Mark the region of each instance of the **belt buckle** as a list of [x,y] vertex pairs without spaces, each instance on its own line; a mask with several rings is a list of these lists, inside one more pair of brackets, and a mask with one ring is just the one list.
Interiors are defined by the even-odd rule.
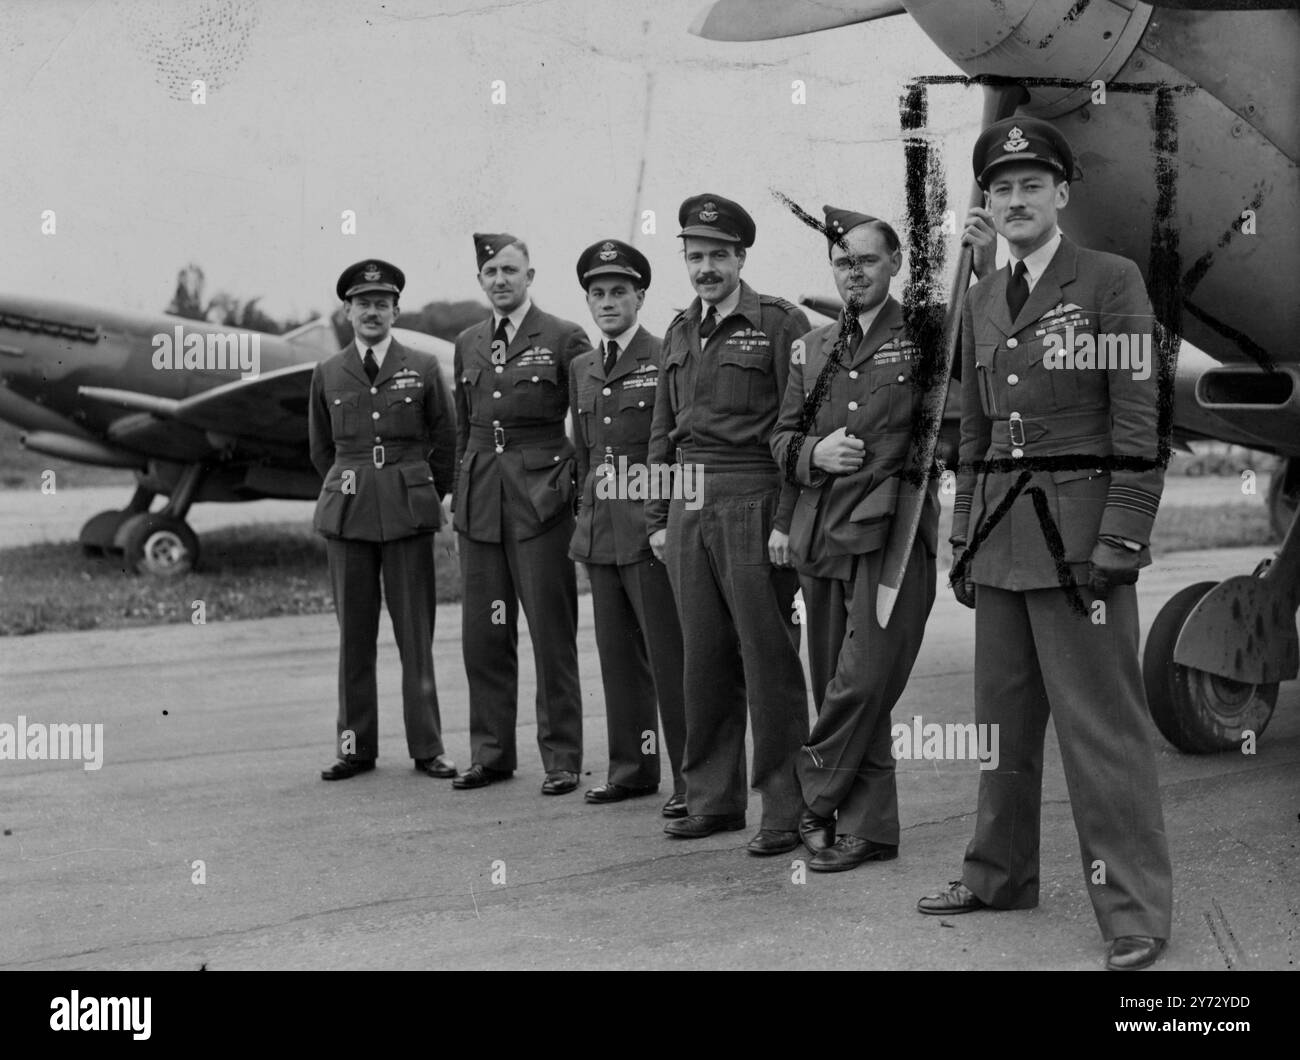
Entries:
[[1008,428],[1009,438],[1012,444],[1017,447],[1023,447],[1025,444],[1024,426],[1022,418],[1019,413],[1011,413],[1008,423]]
[[372,461],[376,469],[380,469],[384,467],[386,457],[385,452],[385,447],[381,444],[377,444],[372,447]]
[[493,435],[495,450],[497,454],[504,453],[505,443],[505,434],[503,428],[498,425],[493,427]]

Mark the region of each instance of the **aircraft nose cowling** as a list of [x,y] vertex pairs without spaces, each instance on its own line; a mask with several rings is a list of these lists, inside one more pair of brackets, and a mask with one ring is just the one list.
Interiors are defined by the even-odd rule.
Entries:
[[[1028,83],[1031,99],[1021,110],[1048,119],[1063,114],[1088,101],[1093,80],[1108,81],[1121,70],[1143,35],[1153,12],[1149,6],[1138,3],[1133,10],[1117,0],[1093,0],[1089,4],[1071,0],[965,0],[957,5],[948,0],[907,0],[906,9],[931,39],[968,75],[1002,75]],[[1082,88],[1064,84],[1032,84],[1037,79],[1082,83]]]

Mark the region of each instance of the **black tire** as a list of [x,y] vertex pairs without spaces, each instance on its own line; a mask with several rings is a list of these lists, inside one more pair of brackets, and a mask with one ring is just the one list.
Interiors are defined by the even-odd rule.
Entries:
[[131,573],[141,573],[163,578],[179,577],[194,569],[198,562],[199,548],[197,536],[185,522],[161,514],[144,513],[133,516],[123,524],[121,532],[123,544],[123,569]]
[[1295,516],[1300,499],[1294,491],[1298,483],[1291,482],[1293,475],[1291,471],[1291,460],[1280,461],[1271,476],[1267,500],[1271,528],[1276,541],[1282,541],[1289,529]]
[[1261,738],[1276,705],[1279,683],[1251,685],[1227,679],[1173,662],[1173,651],[1179,635],[1190,613],[1217,582],[1200,582],[1184,588],[1166,603],[1151,626],[1144,650],[1143,663],[1144,686],[1151,715],[1162,736],[1183,753],[1203,754],[1242,749],[1242,733],[1251,729],[1257,739]]

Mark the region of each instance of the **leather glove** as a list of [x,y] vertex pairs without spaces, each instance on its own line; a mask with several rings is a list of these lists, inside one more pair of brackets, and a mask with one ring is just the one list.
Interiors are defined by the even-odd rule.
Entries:
[[969,561],[966,557],[967,549],[963,546],[956,546],[953,553],[953,565],[950,571],[949,583],[958,602],[967,608],[974,609],[976,605],[975,600],[975,587],[972,576]]
[[1091,554],[1089,562],[1089,588],[1097,598],[1106,599],[1111,587],[1137,583],[1141,550],[1134,550],[1100,539]]

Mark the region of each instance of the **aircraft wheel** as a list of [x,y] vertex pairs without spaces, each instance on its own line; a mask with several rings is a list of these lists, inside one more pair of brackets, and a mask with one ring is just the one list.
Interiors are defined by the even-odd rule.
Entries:
[[1279,687],[1278,683],[1250,684],[1239,682],[1173,662],[1173,651],[1179,635],[1192,610],[1217,582],[1200,582],[1184,588],[1166,603],[1152,624],[1145,646],[1143,661],[1144,684],[1151,716],[1163,736],[1182,752],[1200,754],[1241,749],[1243,733],[1250,729],[1258,740],[1273,714]]
[[121,534],[124,556],[124,569],[134,573],[144,573],[165,578],[178,577],[192,570],[197,563],[199,552],[198,538],[185,521],[154,513],[144,513],[131,517],[122,527]]
[[1267,499],[1271,528],[1276,540],[1283,541],[1300,505],[1300,476],[1293,473],[1294,464],[1289,460],[1280,462],[1271,477]]

